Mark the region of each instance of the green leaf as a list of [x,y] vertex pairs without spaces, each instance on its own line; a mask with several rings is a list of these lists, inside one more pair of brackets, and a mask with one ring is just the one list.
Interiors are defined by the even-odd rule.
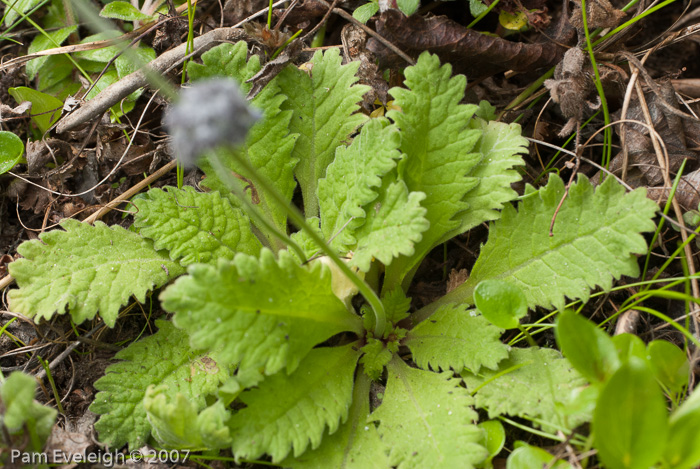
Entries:
[[[110,67],[93,86],[90,92],[86,95],[85,100],[91,100],[108,87],[119,81],[120,78],[116,69]],[[120,103],[116,104],[110,108],[112,113],[111,117],[112,121],[128,113],[134,108],[136,100],[143,90],[142,89],[134,92],[125,98]]]
[[[288,98],[279,91],[278,80],[272,80],[252,101],[252,105],[263,111],[263,118],[252,127],[247,136],[245,145],[235,151],[255,168],[260,176],[271,182],[290,204],[296,185],[293,174],[298,158],[292,154],[298,136],[290,131],[290,120],[293,112],[280,109]],[[234,45],[223,44],[214,48],[202,55],[203,64],[192,63],[188,65],[188,72],[193,81],[214,76],[225,76],[237,80],[243,92],[249,92],[251,85],[245,82],[253,77],[261,68],[259,58],[255,55],[247,60],[247,44],[243,40]],[[252,180],[252,175],[237,165],[230,152],[235,150],[225,149],[217,152],[225,166],[236,175],[239,186],[250,197],[250,201],[261,211],[263,217],[273,221],[281,232],[287,232],[287,212],[274,201],[270,195],[257,189]],[[200,165],[207,176],[203,185],[224,194],[230,194],[230,188],[220,180],[209,163],[204,159]],[[265,232],[273,246],[280,241]],[[230,200],[235,207],[239,204],[237,198],[231,195]]]
[[393,347],[395,350],[391,350],[382,341],[374,338],[370,338],[365,346],[363,346],[361,350],[363,354],[360,361],[367,376],[374,381],[379,381],[386,366],[390,361],[393,355],[392,352],[396,352],[398,350],[398,346]]
[[112,447],[120,447],[127,443],[132,450],[146,445],[152,428],[143,402],[149,385],[160,385],[163,393],[173,396],[180,394],[198,410],[206,408],[206,396],[215,393],[219,385],[227,380],[231,371],[220,363],[217,352],[207,353],[189,348],[187,333],[176,329],[169,321],[159,320],[155,322],[159,329],[157,333],[132,344],[116,354],[115,358],[123,361],[110,366],[105,375],[94,384],[99,392],[89,410],[102,415],[95,425],[101,442]]
[[521,176],[515,168],[525,164],[520,154],[528,152],[528,142],[521,134],[521,127],[517,124],[506,124],[498,122],[490,122],[484,119],[490,117],[494,118],[493,109],[486,101],[482,101],[474,115],[483,115],[483,118],[472,119],[469,127],[482,131],[477,146],[478,151],[482,154],[482,158],[469,175],[479,180],[479,184],[472,190],[467,193],[463,201],[469,204],[469,209],[456,215],[461,224],[458,229],[445,235],[440,241],[442,243],[486,221],[495,220],[500,217],[500,211],[506,203],[516,198],[518,194],[512,189],[511,184],[521,180]]
[[289,458],[283,461],[281,465],[295,469],[324,469],[329,468],[362,469],[370,468],[383,469],[389,469],[389,447],[380,439],[375,424],[368,422],[370,401],[368,398],[370,390],[370,382],[364,373],[358,373],[354,388],[352,402],[347,420],[334,434],[325,436],[320,446],[316,450],[306,452],[297,458],[293,459]]
[[114,61],[115,68],[120,79],[136,71],[156,58],[155,50],[150,47],[140,44],[138,47],[131,49],[130,53],[121,55]]
[[160,295],[164,309],[175,313],[174,321],[177,326],[188,331],[193,347],[211,349],[221,348],[221,357],[225,363],[240,364],[242,368],[265,367],[265,373],[270,375],[286,367],[288,373],[293,371],[314,346],[343,331],[361,332],[361,319],[348,311],[343,303],[332,293],[330,272],[316,263],[312,266],[299,266],[286,251],[281,251],[277,261],[271,251],[264,249],[259,258],[241,254],[236,255],[233,262],[221,260],[217,266],[196,264],[189,267],[189,276],[182,277]]
[[569,361],[585,378],[594,383],[603,383],[620,367],[620,362],[614,342],[607,334],[598,328],[591,322],[580,316],[571,310],[566,310],[558,317],[555,333],[558,344],[563,354]]
[[152,189],[143,197],[135,198],[133,202],[137,209],[134,225],[139,228],[141,236],[153,239],[155,248],[168,250],[173,260],[178,260],[181,265],[188,265],[196,262],[216,264],[217,259],[232,259],[237,252],[258,255],[262,246],[251,230],[250,221],[241,210],[232,208],[227,199],[222,198],[218,192],[206,193],[196,192],[192,186],[186,186],[181,190],[169,186],[165,191],[160,189]]
[[44,0],[14,0],[11,2],[6,3],[5,14],[5,26],[9,28],[20,16],[28,12],[39,5]]
[[363,207],[377,199],[379,189],[382,185],[382,178],[396,166],[396,161],[402,157],[398,150],[400,135],[395,126],[389,126],[389,121],[383,118],[370,120],[362,129],[360,133],[348,147],[341,146],[337,148],[334,161],[328,166],[325,177],[318,182],[318,196],[321,218],[321,225],[324,238],[330,240],[330,245],[340,251],[345,252],[357,242],[353,232],[365,223],[367,215]]
[[646,251],[646,242],[639,233],[654,230],[653,219],[657,205],[647,198],[642,188],[626,194],[624,188],[612,178],[608,178],[595,191],[588,179],[580,175],[577,183],[573,184],[556,217],[553,236],[549,237],[549,228],[555,211],[565,192],[564,182],[553,174],[547,186],[534,195],[532,186],[526,189],[526,195],[517,211],[511,206],[506,206],[499,221],[495,222],[490,230],[488,243],[484,246],[467,282],[451,292],[451,299],[470,300],[474,289],[479,282],[488,279],[500,279],[519,286],[525,294],[530,308],[535,306],[563,308],[566,298],[587,300],[591,289],[599,287],[609,291],[613,279],[622,275],[637,276],[639,271],[635,255]]
[[159,444],[168,448],[198,450],[216,449],[230,447],[232,441],[227,423],[231,415],[222,402],[218,401],[214,404],[199,412],[200,407],[181,393],[175,394],[175,398],[171,399],[169,394],[173,391],[166,386],[156,386],[152,384],[147,388],[143,401],[148,420],[152,427],[152,434]]
[[593,420],[594,443],[601,461],[612,469],[645,469],[652,466],[661,459],[667,442],[668,422],[666,407],[663,396],[649,367],[642,360],[632,357],[623,364],[604,386],[597,403]]
[[480,313],[490,322],[501,329],[512,329],[517,328],[520,324],[519,319],[525,316],[528,310],[527,301],[524,294],[517,286],[498,280],[486,280],[479,283],[476,288],[474,294],[474,299],[475,305]]
[[[41,450],[50,433],[58,412],[54,409],[40,404],[34,400],[36,381],[33,377],[19,372],[13,372],[2,384],[0,381],[0,426],[12,435],[22,435],[21,442],[25,450],[30,449],[37,452]],[[15,447],[9,442],[5,442],[11,447]],[[26,429],[28,436],[23,434]]]
[[406,155],[398,167],[399,176],[405,181],[410,192],[422,192],[427,195],[421,204],[428,210],[427,217],[431,228],[417,245],[413,256],[400,258],[387,269],[388,288],[392,289],[411,279],[403,278],[438,242],[445,234],[456,229],[461,223],[454,216],[470,207],[463,200],[464,196],[478,184],[479,180],[468,175],[483,157],[475,149],[481,132],[467,127],[478,106],[458,104],[463,98],[466,85],[465,77],[460,75],[450,78],[452,69],[450,65],[441,66],[437,56],[424,52],[419,58],[416,65],[405,69],[406,88],[393,88],[389,91],[395,98],[394,105],[400,107],[402,111],[390,110],[387,114],[399,127],[402,136],[401,149]]
[[636,357],[645,361],[647,360],[647,355],[646,346],[642,340],[636,335],[628,333],[624,333],[613,336],[612,339],[620,361],[622,363],[626,362],[631,357]]
[[411,303],[411,299],[406,296],[402,289],[398,288],[397,289],[384,293],[381,299],[382,303],[384,304],[387,320],[393,324],[395,324],[409,316],[409,311]]
[[261,68],[259,57],[253,54],[248,60],[247,45],[246,41],[240,41],[234,44],[227,43],[221,44],[213,48],[201,55],[202,64],[191,61],[187,63],[187,72],[189,77],[193,82],[207,78],[224,76],[234,78],[238,82],[243,93],[248,93],[252,85],[245,82],[254,76]]
[[478,424],[478,426],[484,433],[484,440],[483,444],[489,453],[489,456],[485,462],[486,463],[485,467],[490,467],[491,460],[501,452],[506,442],[506,433],[502,423],[498,420],[488,420]]
[[27,87],[8,88],[8,93],[19,103],[27,101],[32,102],[31,112],[32,120],[43,134],[60,118],[63,106],[63,102],[54,97]]
[[420,0],[397,0],[397,5],[401,11],[407,16],[409,16],[416,12],[420,4]]
[[482,438],[481,430],[473,424],[478,418],[476,413],[470,406],[474,401],[460,384],[460,380],[452,378],[453,372],[435,373],[412,368],[396,357],[389,365],[389,375],[383,402],[370,416],[371,421],[379,422],[378,431],[384,443],[391,447],[390,463],[402,468],[446,468],[451,467],[472,468],[488,456],[488,451],[478,443]]
[[430,228],[430,223],[426,217],[426,209],[420,205],[425,196],[422,192],[409,192],[404,182],[400,180],[392,183],[388,182],[380,188],[378,200],[367,209],[367,221],[356,232],[357,242],[350,264],[356,266],[363,272],[369,271],[372,260],[376,259],[384,265],[390,265],[394,259],[401,255],[411,256],[414,252],[416,244],[420,242],[425,232]]
[[500,371],[483,370],[478,375],[465,371],[462,375],[469,391],[475,392],[476,403],[478,408],[487,408],[490,419],[504,414],[542,420],[540,425],[547,430],[564,429],[571,430],[583,422],[589,420],[590,416],[583,414],[574,415],[573,410],[569,410],[576,402],[581,388],[587,383],[556,350],[534,347],[525,349],[512,349],[509,358],[499,364]]
[[316,52],[311,61],[312,68],[310,74],[293,67],[286,67],[275,80],[288,98],[282,105],[282,109],[293,111],[293,116],[289,124],[289,131],[299,134],[292,156],[300,161],[295,173],[301,187],[306,217],[318,216],[319,210],[316,190],[318,181],[325,176],[327,167],[333,159],[336,149],[340,145],[362,124],[367,120],[367,116],[356,112],[359,108],[358,103],[370,88],[364,85],[355,85],[358,79],[355,75],[359,67],[359,62],[351,62],[346,65],[341,65],[342,60],[338,49],[330,49],[324,53]]
[[[27,52],[28,56],[51,48],[58,47],[78,28],[74,25],[43,34],[38,34],[32,41]],[[50,56],[43,56],[31,60],[26,63],[26,72],[29,80],[33,80],[46,63]]]
[[670,427],[668,441],[664,455],[664,461],[671,467],[675,469],[688,469],[697,468],[700,463],[700,388],[696,387],[692,393],[688,398],[671,416],[669,420]]
[[675,345],[665,340],[655,340],[647,345],[649,362],[656,378],[663,387],[675,393],[681,392],[688,384],[690,370],[690,366],[687,358],[684,352]]
[[48,57],[38,74],[38,85],[36,89],[63,101],[71,92],[76,93],[82,87],[78,81],[74,81],[71,75],[74,69],[74,65],[66,55],[54,55]]
[[25,150],[23,141],[18,136],[11,132],[5,131],[0,131],[0,174],[3,174],[9,171],[19,162],[23,155]]
[[359,353],[351,344],[343,347],[313,349],[290,376],[282,372],[267,378],[257,389],[244,392],[240,399],[247,407],[235,414],[231,421],[234,452],[237,458],[255,459],[265,453],[272,455],[272,461],[276,463],[284,459],[293,450],[294,457],[300,456],[310,445],[311,449],[318,448],[327,425],[330,434],[336,433],[341,420],[346,421],[352,399],[353,379]]
[[367,23],[368,20],[378,12],[379,6],[377,2],[372,1],[360,6],[354,10],[352,16],[356,19],[362,23]]
[[152,19],[151,16],[144,14],[131,4],[125,1],[114,1],[109,3],[100,11],[99,16],[106,18],[112,18],[127,21],[148,21]]
[[541,469],[545,467],[553,469],[571,469],[571,465],[567,461],[560,460],[543,449],[528,445],[524,445],[517,448],[511,453],[506,462],[506,469]]
[[490,323],[474,310],[467,311],[467,305],[448,304],[441,307],[429,318],[423,321],[409,331],[403,344],[409,347],[413,355],[413,359],[418,366],[427,370],[428,368],[445,370],[451,368],[460,373],[465,367],[477,373],[482,366],[495,370],[500,362],[508,357],[508,348],[499,340],[502,330]]
[[[95,49],[76,52],[72,55],[76,58],[103,63],[107,63],[113,60],[120,52],[119,47],[112,45]],[[115,29],[110,29],[87,37],[81,40],[79,44],[87,44],[98,41],[114,39],[121,37],[124,34],[120,31]],[[129,44],[126,41],[124,45]]]
[[488,6],[481,0],[469,0],[470,14],[475,18],[482,14],[482,13],[488,9]]
[[70,313],[76,325],[95,317],[97,311],[109,327],[113,327],[121,307],[127,303],[132,296],[144,303],[147,292],[163,285],[184,272],[183,268],[168,258],[167,253],[155,251],[152,242],[117,225],[110,227],[98,221],[94,226],[68,218],[60,223],[66,231],[58,230],[43,233],[38,240],[24,242],[17,250],[24,258],[11,263],[9,269],[20,288],[9,292],[8,296],[12,310],[37,320],[50,319],[56,314]]

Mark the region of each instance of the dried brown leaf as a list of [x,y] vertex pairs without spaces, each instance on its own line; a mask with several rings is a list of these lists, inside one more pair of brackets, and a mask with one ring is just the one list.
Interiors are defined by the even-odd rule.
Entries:
[[[551,67],[559,62],[565,51],[563,47],[550,43],[538,43],[532,44],[509,41],[498,37],[488,36],[467,28],[443,16],[423,16],[415,15],[407,17],[397,10],[387,10],[381,14],[376,24],[377,32],[389,41],[410,55],[416,56],[425,50],[435,53],[445,62],[451,63],[455,72],[464,74],[471,78],[485,77],[508,70],[521,71],[531,71],[546,67]],[[368,46],[382,61],[391,63],[393,54],[385,49],[378,41],[371,39]]]

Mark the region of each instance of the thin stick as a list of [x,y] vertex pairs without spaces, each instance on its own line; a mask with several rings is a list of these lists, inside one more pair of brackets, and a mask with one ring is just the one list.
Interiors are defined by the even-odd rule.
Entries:
[[[333,8],[332,11],[336,14],[358,26],[364,31],[376,39],[393,52],[398,55],[408,63],[411,65],[415,65],[415,61],[409,56],[392,43],[370,28],[356,19],[350,14],[339,8]],[[316,0],[327,7],[331,6],[324,0]]]

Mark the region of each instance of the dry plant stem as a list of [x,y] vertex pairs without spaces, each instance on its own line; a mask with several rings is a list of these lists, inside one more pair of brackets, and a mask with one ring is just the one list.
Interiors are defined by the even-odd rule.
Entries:
[[[408,63],[411,65],[415,65],[415,61],[409,56],[392,43],[367,26],[356,19],[350,14],[339,8],[333,8],[332,11],[343,18],[359,27],[368,34],[376,39],[393,52],[398,55]],[[324,0],[319,0],[317,1],[327,7],[331,6]]]
[[[98,49],[119,44],[126,40],[129,40],[142,34],[155,24],[159,25],[169,20],[166,18],[155,23],[153,22],[146,24],[135,30],[113,39],[109,39],[83,44],[78,44],[59,47],[37,52],[32,54],[28,54],[5,62],[0,66],[0,72],[13,66],[25,63],[32,59],[39,57],[64,54]],[[176,13],[180,14],[187,9],[187,5],[185,4],[176,9]],[[193,0],[194,4],[198,0]]]
[[[100,116],[115,104],[139,88],[147,84],[147,75],[141,71],[136,71],[106,88],[91,100],[87,102],[70,114],[62,118],[57,125],[57,133],[63,133]],[[233,41],[243,37],[244,33],[237,27],[267,12],[267,7],[250,16],[232,27],[215,29],[194,39],[194,44],[191,52],[187,55],[187,42],[164,53],[146,66],[153,72],[164,73],[170,69],[183,63],[187,58],[200,54],[222,42]],[[281,0],[271,5],[274,7],[283,4],[286,0]]]
[[549,231],[549,235],[550,237],[554,236],[553,231],[556,218],[563,204],[569,193],[570,186],[572,184],[580,166],[580,147],[579,149],[581,124],[578,121],[577,126],[575,142],[575,164],[568,182],[565,189],[565,192],[556,208],[551,221]]
[[306,40],[314,35],[326,22],[335,8],[339,0],[333,0],[332,6],[331,4],[324,16],[318,24],[301,39]]
[[[147,85],[147,74],[140,70],[127,76],[106,88],[91,100],[86,102],[72,113],[67,115],[60,120],[57,126],[57,132],[62,133],[75,128],[93,119],[98,118],[112,106],[143,86]],[[211,31],[195,39],[193,50],[196,54],[202,53],[221,42],[232,41],[243,36],[243,32],[239,29],[225,28]],[[164,53],[147,65],[151,72],[162,73],[168,68],[181,64],[187,54],[187,42]]]
[[[629,161],[629,156],[626,141],[626,128],[624,122],[626,119],[627,113],[631,99],[632,91],[637,81],[639,74],[639,69],[635,67],[631,76],[627,87],[621,112],[620,137],[620,141],[623,153],[622,171],[621,178],[625,182],[627,174]],[[640,61],[642,65],[644,64],[650,55],[653,49],[650,49]]]
[[[687,242],[688,236],[684,230],[681,230],[681,236],[684,243],[684,252],[691,280],[691,286],[694,298],[700,298],[700,284],[696,276],[696,269],[693,254],[690,246]],[[664,180],[664,184],[668,187],[672,187],[672,182],[670,178],[668,161],[661,149],[657,138],[652,137],[652,141],[659,164],[661,167]],[[641,86],[637,80],[635,87],[647,125],[653,128],[653,122]],[[675,197],[672,200],[672,206],[679,223],[685,227],[682,211],[680,205]],[[700,335],[700,318],[696,315],[692,315],[694,330],[696,336]]]
[[[75,348],[83,343],[82,341],[76,340],[69,345],[65,350],[50,362],[48,366],[51,371],[66,358]],[[100,321],[94,328],[81,337],[88,338],[101,328],[105,325]],[[46,371],[43,367],[34,377],[38,379],[42,379],[46,377]]]

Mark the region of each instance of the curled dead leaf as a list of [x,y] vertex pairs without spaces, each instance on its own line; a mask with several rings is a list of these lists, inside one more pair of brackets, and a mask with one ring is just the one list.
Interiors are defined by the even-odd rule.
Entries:
[[[415,15],[407,17],[397,10],[387,10],[381,14],[376,24],[377,32],[396,46],[410,55],[416,56],[426,49],[440,56],[442,62],[452,63],[454,73],[462,73],[471,79],[485,77],[508,70],[521,71],[532,71],[558,64],[566,48],[550,43],[535,43],[531,44],[511,41],[479,33],[443,16],[425,16]],[[368,48],[377,55],[381,63],[389,65],[395,61],[395,56],[374,39],[369,39]]]

